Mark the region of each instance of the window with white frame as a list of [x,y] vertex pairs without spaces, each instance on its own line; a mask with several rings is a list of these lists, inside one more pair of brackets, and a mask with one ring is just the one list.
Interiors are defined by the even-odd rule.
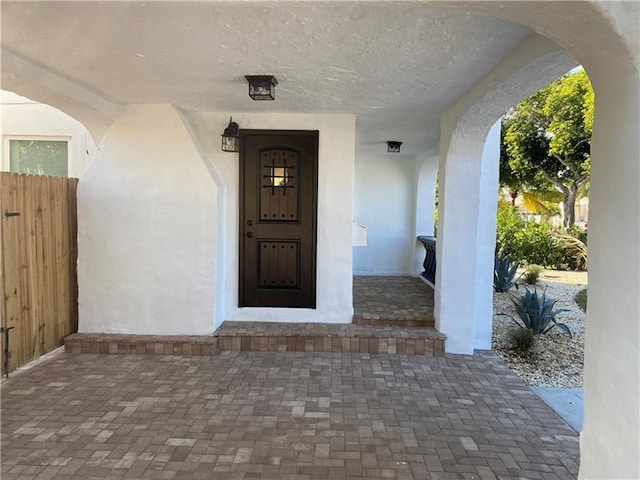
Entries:
[[15,173],[38,175],[57,176],[68,176],[68,139],[26,138],[8,138],[9,171]]

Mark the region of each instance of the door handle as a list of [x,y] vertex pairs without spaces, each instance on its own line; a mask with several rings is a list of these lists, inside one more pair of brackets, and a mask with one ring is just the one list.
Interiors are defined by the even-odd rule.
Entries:
[[251,232],[247,232],[246,235],[247,238],[251,238],[253,237],[253,233]]

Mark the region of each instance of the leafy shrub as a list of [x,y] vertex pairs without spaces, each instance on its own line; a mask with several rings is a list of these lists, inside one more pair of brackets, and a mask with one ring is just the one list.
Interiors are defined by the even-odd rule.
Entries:
[[535,337],[532,329],[520,327],[509,330],[508,335],[513,349],[521,352],[525,354],[530,351],[533,346]]
[[501,257],[508,255],[514,261],[531,264],[535,264],[556,269],[585,270],[587,265],[586,229],[576,226],[567,229],[554,227],[546,222],[525,222],[517,207],[499,207],[497,223],[496,250]]
[[520,231],[516,232],[514,241],[516,250],[514,257],[521,261],[528,263],[542,265],[549,265],[549,252],[553,252],[555,245],[550,225],[545,222],[538,223],[534,222],[530,222]]
[[556,315],[567,310],[553,310],[557,300],[546,299],[546,291],[539,297],[536,290],[531,291],[525,287],[525,294],[517,301],[511,297],[511,300],[515,306],[520,321],[507,314],[501,313],[499,315],[509,316],[518,326],[532,330],[534,334],[545,334],[557,325],[560,328],[571,337],[571,331],[567,325],[556,321]]
[[519,263],[517,262],[512,263],[510,257],[507,255],[506,257],[502,258],[495,256],[494,263],[494,289],[498,292],[505,292],[515,285],[517,281],[515,277]]
[[497,230],[496,249],[497,253],[501,258],[506,255],[510,255],[515,258],[514,254],[517,250],[516,245],[514,241],[516,233],[524,228],[526,224],[518,208],[510,205],[499,207],[497,215]]
[[527,284],[531,285],[535,285],[537,283],[539,276],[543,269],[540,265],[534,264],[529,264],[526,268],[524,275],[525,280]]

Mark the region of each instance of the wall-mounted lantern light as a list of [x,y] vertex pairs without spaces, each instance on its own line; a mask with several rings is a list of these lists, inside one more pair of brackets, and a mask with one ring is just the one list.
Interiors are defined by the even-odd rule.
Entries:
[[402,142],[398,141],[387,141],[388,147],[388,152],[391,153],[400,153],[400,149],[402,144]]
[[275,77],[271,75],[249,75],[245,77],[249,84],[249,95],[254,101],[263,100],[275,100],[275,87],[278,83]]
[[222,151],[227,152],[239,152],[239,128],[237,123],[232,121],[232,119],[230,116],[230,121],[228,125],[224,131],[222,135]]

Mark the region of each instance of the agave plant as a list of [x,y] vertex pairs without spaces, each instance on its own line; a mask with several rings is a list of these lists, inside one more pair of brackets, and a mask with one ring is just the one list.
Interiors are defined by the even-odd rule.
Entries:
[[518,262],[511,262],[509,255],[502,258],[495,256],[494,265],[494,289],[498,292],[507,292],[512,286],[517,285],[516,273],[519,265]]
[[536,290],[531,291],[525,287],[525,294],[519,300],[511,299],[514,304],[520,321],[519,321],[507,314],[499,313],[510,318],[521,327],[533,330],[533,334],[545,334],[556,326],[560,328],[571,337],[571,332],[567,324],[556,322],[556,315],[567,310],[563,309],[553,310],[557,301],[546,298],[546,290],[539,296]]

